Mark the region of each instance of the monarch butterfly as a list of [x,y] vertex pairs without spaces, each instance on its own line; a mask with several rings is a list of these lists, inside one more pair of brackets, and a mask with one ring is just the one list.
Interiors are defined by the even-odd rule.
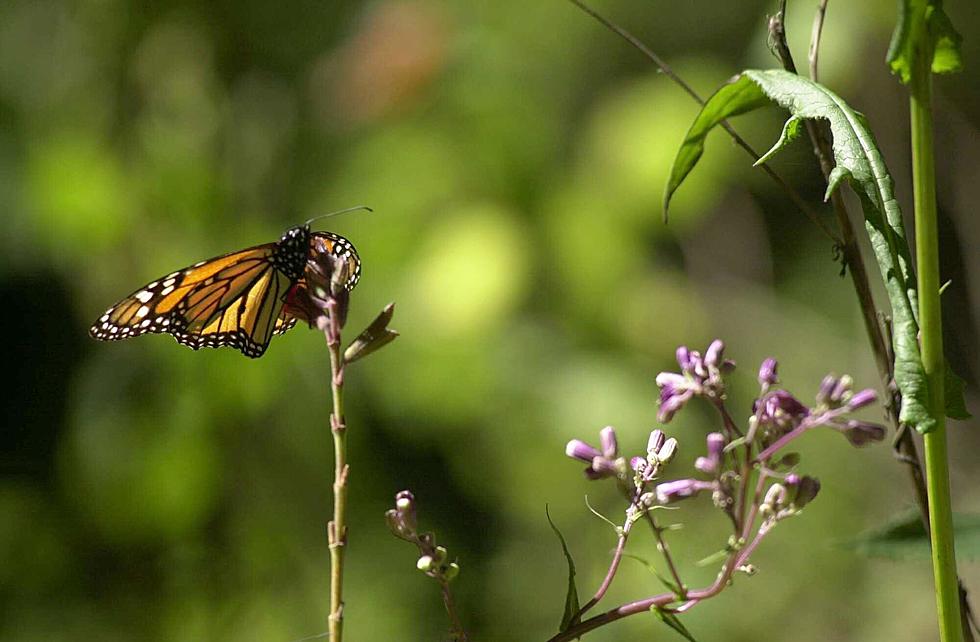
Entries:
[[105,341],[120,340],[148,333],[169,333],[180,343],[193,349],[228,346],[236,348],[248,357],[257,358],[264,353],[273,335],[283,334],[296,324],[297,318],[286,304],[306,285],[304,275],[307,261],[323,252],[344,259],[347,273],[343,283],[348,292],[356,285],[361,273],[360,260],[354,247],[345,237],[329,232],[312,232],[308,223],[288,229],[277,242],[263,244],[222,255],[171,273],[149,283],[111,307],[88,330],[93,338]]

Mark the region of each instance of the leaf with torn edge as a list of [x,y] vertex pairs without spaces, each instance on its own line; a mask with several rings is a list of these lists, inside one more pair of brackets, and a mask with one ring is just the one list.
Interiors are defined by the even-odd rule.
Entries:
[[961,36],[954,28],[948,16],[943,10],[941,0],[931,0],[927,2],[917,2],[914,8],[911,0],[900,0],[898,18],[886,58],[892,72],[897,74],[906,85],[910,82],[912,75],[913,48],[923,29],[927,30],[933,51],[930,71],[934,73],[950,73],[960,71],[962,67],[961,50]]

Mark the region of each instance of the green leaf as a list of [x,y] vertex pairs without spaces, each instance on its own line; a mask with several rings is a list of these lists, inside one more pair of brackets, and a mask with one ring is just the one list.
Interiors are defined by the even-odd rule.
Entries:
[[650,609],[659,619],[686,639],[692,642],[698,642],[680,620],[675,613],[664,610],[658,606],[654,606]]
[[748,70],[736,77],[710,97],[696,118],[675,158],[665,196],[665,205],[692,169],[703,152],[704,139],[713,127],[729,117],[755,109],[770,100],[790,111],[791,115],[779,140],[767,156],[782,148],[797,132],[801,119],[822,119],[828,122],[832,132],[835,167],[829,176],[827,198],[846,180],[860,197],[868,233],[892,308],[895,380],[903,396],[899,419],[925,433],[936,424],[928,411],[928,391],[918,343],[917,296],[912,260],[900,209],[894,195],[892,180],[865,117],[852,109],[838,96],[818,83],[783,70]]
[[[882,526],[865,532],[851,539],[835,542],[836,546],[854,551],[863,556],[896,560],[930,560],[930,543],[918,510],[913,509],[898,515]],[[959,560],[980,560],[980,514],[953,514],[956,555]]]
[[962,420],[970,419],[972,416],[966,407],[964,393],[965,382],[961,377],[951,370],[947,361],[945,369],[944,383],[945,411],[946,416],[953,419]]
[[561,632],[578,623],[579,619],[578,615],[580,608],[575,580],[576,572],[574,560],[569,550],[565,539],[560,531],[551,519],[549,510],[546,504],[546,514],[549,524],[559,540],[568,566],[568,583],[563,614],[559,629],[560,633]]
[[668,215],[669,203],[674,193],[699,160],[704,151],[704,140],[708,132],[727,118],[751,111],[766,104],[767,100],[760,90],[751,83],[740,83],[736,81],[725,85],[713,95],[703,107],[687,134],[679,149],[669,175],[663,202],[663,214],[665,223]]
[[908,84],[912,77],[914,53],[914,46],[920,46],[923,35],[929,36],[927,43],[932,49],[931,72],[936,73],[949,73],[961,70],[962,62],[960,47],[962,38],[953,26],[948,16],[943,10],[940,0],[900,0],[898,18],[886,58],[891,70],[900,76],[903,83]]
[[798,137],[800,133],[803,120],[795,116],[791,116],[786,122],[779,138],[772,148],[760,157],[753,165],[758,166],[766,162],[773,156]]
[[635,560],[644,566],[670,591],[679,599],[683,599],[683,593],[680,588],[673,582],[664,577],[656,568],[652,563],[641,557],[636,555],[624,552],[623,557]]

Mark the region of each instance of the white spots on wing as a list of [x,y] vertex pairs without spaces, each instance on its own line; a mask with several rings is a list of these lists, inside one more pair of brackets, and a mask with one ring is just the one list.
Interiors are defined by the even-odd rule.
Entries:
[[102,316],[99,321],[104,324],[107,320],[108,321],[110,315],[108,311],[107,313]]
[[145,303],[149,301],[152,297],[152,293],[146,290],[142,290],[135,295],[135,298],[141,302],[141,303]]
[[155,281],[148,284],[145,289],[150,290],[156,287],[158,283],[158,281]]
[[176,279],[175,277],[169,277],[163,281],[163,284],[164,288],[171,288],[174,286]]
[[147,315],[149,311],[149,307],[145,305],[143,305],[137,310],[136,315],[139,319]]
[[144,319],[139,325],[139,327],[144,328],[148,327],[151,323],[150,319]]
[[167,295],[174,290],[174,289],[173,285],[168,285],[162,290],[161,290],[160,294],[164,296]]

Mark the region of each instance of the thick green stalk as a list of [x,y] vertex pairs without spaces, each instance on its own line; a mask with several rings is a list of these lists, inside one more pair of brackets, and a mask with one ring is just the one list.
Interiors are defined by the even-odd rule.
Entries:
[[331,365],[331,381],[333,408],[330,420],[335,452],[335,477],[333,485],[334,503],[332,520],[328,525],[328,539],[331,561],[330,613],[328,621],[329,639],[333,642],[341,642],[343,631],[343,575],[344,557],[347,540],[346,513],[348,467],[347,463],[346,428],[343,407],[343,369],[344,363],[341,348],[340,328],[335,313],[330,314],[330,327],[326,333]]
[[929,35],[923,31],[918,36],[919,49],[916,53],[910,86],[910,109],[916,242],[916,260],[918,271],[919,311],[922,357],[930,394],[930,413],[936,422],[934,429],[924,435],[924,450],[931,529],[932,555],[941,641],[946,642],[960,642],[962,635],[953,533],[945,423],[943,342],[941,322],[939,263],[931,105],[931,67],[932,51],[928,44]]

